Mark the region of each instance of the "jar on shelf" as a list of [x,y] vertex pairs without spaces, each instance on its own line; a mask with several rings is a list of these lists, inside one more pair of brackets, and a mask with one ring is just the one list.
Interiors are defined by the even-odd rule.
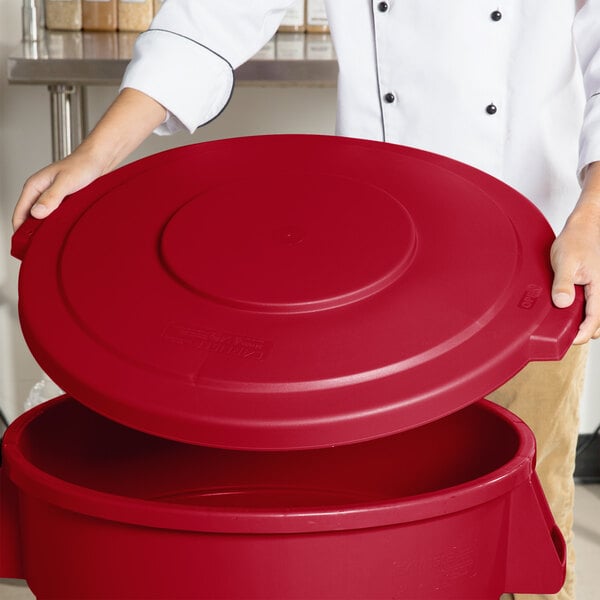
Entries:
[[117,0],[83,0],[82,7],[82,13],[83,29],[90,31],[116,31],[118,21]]
[[52,30],[81,30],[82,26],[82,0],[45,0],[45,20],[46,28]]
[[296,0],[293,5],[290,6],[286,12],[278,30],[281,32],[304,32],[306,28],[305,13],[305,0]]
[[135,32],[139,32],[147,30],[152,20],[154,12],[154,4],[153,0],[118,0],[118,28],[120,31]]
[[306,31],[313,33],[329,33],[329,25],[326,11],[325,0],[306,0]]

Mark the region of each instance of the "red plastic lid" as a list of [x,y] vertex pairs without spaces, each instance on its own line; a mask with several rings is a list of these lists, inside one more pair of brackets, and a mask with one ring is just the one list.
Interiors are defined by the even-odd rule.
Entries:
[[551,271],[547,260],[553,233],[536,208],[516,192],[486,174],[446,158],[408,148],[368,141],[318,136],[266,136],[197,144],[152,156],[113,172],[66,200],[61,209],[42,222],[31,219],[13,237],[13,254],[24,258],[20,276],[20,310],[23,332],[34,356],[56,382],[90,408],[134,428],[189,443],[245,449],[313,448],[370,439],[427,423],[471,403],[502,384],[532,359],[559,359],[571,343],[581,318],[582,294],[571,309],[554,309],[550,299]]

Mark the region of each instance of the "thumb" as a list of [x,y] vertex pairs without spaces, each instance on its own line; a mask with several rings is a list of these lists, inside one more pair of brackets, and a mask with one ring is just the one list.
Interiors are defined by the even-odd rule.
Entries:
[[36,218],[40,219],[44,218],[54,211],[59,206],[66,195],[71,191],[65,178],[59,173],[53,182],[39,197],[36,202],[31,208],[31,215]]
[[555,274],[552,289],[552,300],[555,306],[559,308],[565,308],[569,306],[574,302],[575,296],[575,269],[564,263],[560,263],[555,269]]

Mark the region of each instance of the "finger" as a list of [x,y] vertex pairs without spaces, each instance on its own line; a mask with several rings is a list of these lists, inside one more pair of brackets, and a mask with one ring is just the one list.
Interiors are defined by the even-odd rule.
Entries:
[[586,343],[591,339],[600,337],[600,293],[589,283],[585,288],[586,303],[585,304],[585,317],[580,326],[576,337],[573,343],[578,344]]
[[59,172],[49,187],[41,193],[31,208],[30,213],[34,218],[42,219],[46,217],[59,207],[66,195],[71,192],[72,185],[68,177],[63,172]]
[[27,208],[23,207],[17,206],[13,212],[12,221],[13,232],[15,232],[25,221],[27,217],[28,213]]
[[568,307],[574,302],[575,296],[575,275],[577,267],[569,261],[557,261],[552,289],[552,300],[555,306],[562,308]]
[[45,176],[40,172],[29,178],[24,185],[21,193],[14,210],[12,220],[13,230],[18,229],[28,217],[30,209],[47,186],[51,184],[52,179]]

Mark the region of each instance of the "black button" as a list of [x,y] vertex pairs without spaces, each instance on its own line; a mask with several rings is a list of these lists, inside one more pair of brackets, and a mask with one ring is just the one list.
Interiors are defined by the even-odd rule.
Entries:
[[497,107],[492,103],[490,103],[486,108],[486,112],[490,115],[492,115],[496,113],[497,111]]
[[386,2],[379,2],[377,6],[377,7],[380,12],[384,12],[388,11],[389,8],[389,4]]
[[384,96],[384,98],[385,102],[389,103],[393,103],[395,100],[395,95],[392,93],[386,93]]
[[500,11],[496,10],[492,12],[490,16],[493,21],[497,21],[501,20],[502,17],[502,13]]

